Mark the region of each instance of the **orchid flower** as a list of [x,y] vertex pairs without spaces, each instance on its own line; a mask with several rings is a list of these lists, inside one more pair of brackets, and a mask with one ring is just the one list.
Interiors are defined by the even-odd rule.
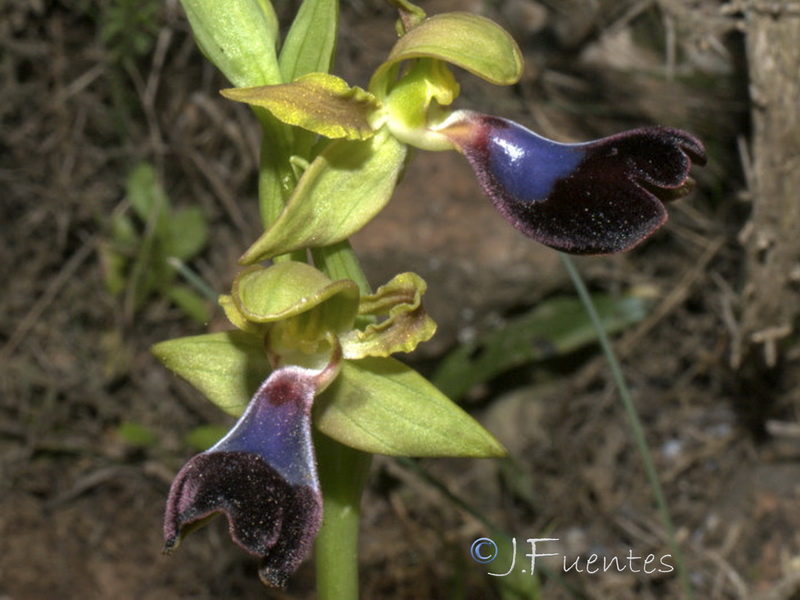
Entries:
[[[689,133],[673,128],[649,126],[585,143],[569,144],[549,140],[507,119],[451,108],[460,90],[448,62],[497,85],[516,83],[522,72],[521,52],[505,31],[488,19],[465,13],[448,13],[427,18],[414,15],[402,21],[408,28],[371,79],[368,91],[351,86],[329,73],[308,73],[289,83],[222,90],[224,97],[265,109],[278,120],[330,139],[303,172],[282,213],[241,258],[242,264],[252,264],[296,249],[328,245],[347,239],[386,206],[407,158],[407,147],[436,151],[456,149],[468,159],[483,189],[498,210],[518,231],[554,249],[577,254],[606,254],[629,250],[663,225],[668,218],[663,202],[687,194],[694,185],[689,175],[693,162],[702,166],[706,159],[702,143]],[[357,168],[360,177],[349,176]]]
[[[178,473],[170,488],[164,522],[165,552],[172,552],[187,533],[216,513],[226,514],[232,539],[245,550],[261,558],[260,577],[266,584],[281,587],[305,558],[322,523],[322,497],[312,436],[312,407],[317,430],[336,440],[364,452],[397,455],[503,456],[505,450],[481,426],[414,371],[388,356],[394,352],[408,352],[433,335],[436,326],[420,305],[426,284],[410,272],[398,275],[371,295],[361,294],[353,280],[333,281],[306,263],[284,261],[267,267],[255,266],[240,272],[230,293],[219,300],[236,331],[203,335],[159,343],[152,350],[170,369],[187,379],[223,409],[240,419],[216,445],[189,460]],[[243,399],[257,379],[264,379],[242,413]],[[356,319],[365,319],[369,324],[357,326]]]
[[569,144],[552,141],[508,120],[467,111],[457,111],[436,129],[453,141],[471,164],[483,189],[503,216],[522,233],[550,247],[576,254],[604,254],[629,250],[664,224],[668,217],[663,202],[687,194],[692,185],[689,173],[692,163],[705,164],[705,153],[699,140],[680,130],[662,127],[644,127],[590,142]]
[[228,517],[231,538],[245,550],[261,558],[260,578],[267,584],[281,588],[306,556],[319,529],[322,517],[322,501],[311,437],[311,408],[314,397],[332,378],[333,365],[320,372],[289,365],[274,371],[260,387],[237,423],[226,436],[210,449],[192,458],[179,472],[172,484],[167,502],[164,530],[166,552],[171,552],[179,543],[187,528],[215,513],[223,513]]

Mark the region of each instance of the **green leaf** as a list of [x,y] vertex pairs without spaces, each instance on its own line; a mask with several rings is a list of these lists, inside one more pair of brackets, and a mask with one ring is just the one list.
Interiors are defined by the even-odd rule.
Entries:
[[489,19],[469,13],[453,12],[433,16],[423,21],[398,40],[387,59],[374,74],[369,86],[370,91],[380,96],[379,91],[385,89],[393,66],[401,61],[425,57],[438,59],[462,68],[491,83],[499,85],[510,85],[516,83],[522,75],[523,63],[521,51],[511,36],[501,27]]
[[112,241],[115,249],[124,253],[132,253],[136,248],[140,241],[139,235],[136,230],[133,220],[125,213],[111,215],[111,231]]
[[[431,380],[444,393],[453,398],[460,398],[475,385],[486,382],[507,370],[532,362],[573,352],[597,340],[596,332],[579,299],[572,297],[561,297],[548,300],[526,314],[508,321],[505,326],[492,332],[483,339],[477,342],[460,346],[443,359]],[[594,298],[598,312],[606,330],[610,334],[618,332],[643,319],[647,313],[647,305],[642,299],[635,297],[616,298],[608,295],[600,295]]]
[[205,56],[237,87],[277,84],[282,82],[275,49],[278,35],[278,22],[271,3],[267,0],[180,0],[187,15],[197,44]]
[[169,206],[169,200],[163,188],[158,181],[155,169],[148,163],[140,163],[133,168],[128,177],[126,185],[126,192],[134,212],[140,220],[148,224],[149,234],[160,236],[167,226]]
[[304,173],[286,207],[277,220],[248,250],[240,259],[241,264],[253,264],[298,249],[330,245],[348,238],[372,219],[389,201],[403,167],[407,148],[382,128],[369,140],[353,142],[342,140],[335,140],[315,159]]
[[284,82],[292,81],[301,76],[315,72],[330,72],[336,48],[339,16],[339,0],[304,0],[287,34],[280,53],[279,63]]
[[240,416],[260,384],[271,373],[261,338],[241,331],[231,331],[176,339],[158,343],[152,347],[151,352],[170,370],[190,383],[222,410],[234,416]]
[[352,326],[358,311],[359,290],[354,281],[345,279],[334,282],[318,270],[308,264],[292,261],[284,261],[265,268],[257,266],[242,271],[234,281],[232,292],[233,299],[242,315],[249,321],[257,323],[268,323],[287,319],[314,310],[316,314],[311,319],[326,329],[337,333],[349,330]]
[[506,451],[482,426],[414,370],[391,358],[366,358],[358,361],[343,361],[341,374],[315,402],[315,421],[319,430],[341,443],[366,452],[399,456],[421,456],[502,457]]
[[312,73],[286,84],[221,90],[221,94],[228,99],[262,107],[271,112],[281,122],[302,128],[329,138],[344,138],[354,140],[364,140],[374,135],[369,117],[381,106],[376,98],[358,87],[350,88],[343,79],[323,73]]
[[102,240],[98,246],[98,251],[104,279],[107,291],[112,295],[116,295],[122,292],[125,288],[127,281],[127,271],[128,259],[114,248],[111,243]]
[[158,441],[158,437],[147,427],[139,423],[131,421],[123,421],[117,428],[118,435],[127,443],[135,446],[144,447],[154,446]]
[[344,359],[358,359],[370,356],[387,356],[396,352],[412,352],[418,344],[430,339],[436,331],[436,324],[427,314],[422,305],[422,296],[428,287],[423,279],[414,273],[403,273],[396,276],[389,282],[379,288],[375,294],[363,297],[359,306],[359,314],[386,318],[379,322],[368,325],[364,331],[354,330],[341,337]]
[[176,257],[183,261],[190,259],[200,252],[207,243],[208,235],[208,228],[204,212],[198,207],[189,207],[175,212],[168,219],[165,237],[163,241],[163,252],[168,257]]
[[190,288],[185,286],[176,284],[168,287],[164,292],[166,296],[186,314],[199,323],[204,324],[208,323],[211,317],[211,312],[205,299],[200,296]]
[[218,425],[203,425],[194,428],[188,432],[184,438],[184,442],[195,450],[201,452],[206,450],[215,444],[227,433],[230,428]]

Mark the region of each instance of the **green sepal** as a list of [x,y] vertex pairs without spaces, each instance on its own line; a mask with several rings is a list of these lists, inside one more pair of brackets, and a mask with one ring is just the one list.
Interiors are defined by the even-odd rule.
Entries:
[[150,350],[168,369],[190,383],[213,403],[228,414],[239,416],[244,410],[258,386],[271,373],[261,338],[241,331],[229,331],[175,339],[155,344]]
[[280,52],[279,63],[284,82],[292,81],[301,76],[314,72],[330,72],[337,42],[337,31],[339,19],[339,0],[304,0],[299,9],[286,36]]
[[378,356],[385,357],[396,352],[412,352],[418,344],[429,340],[436,332],[436,324],[427,314],[423,308],[421,298],[427,288],[426,282],[415,273],[401,273],[378,289],[375,294],[362,297],[359,307],[359,315],[387,317],[381,321],[368,325],[363,331],[353,330],[340,338],[344,359],[360,359],[369,356]]
[[350,87],[344,80],[332,75],[317,72],[303,76],[291,83],[279,85],[224,89],[220,93],[227,99],[265,108],[283,123],[299,127],[330,138],[343,138],[351,140],[365,140],[374,134],[369,118],[380,108],[380,104],[373,95],[357,87]]
[[393,67],[401,61],[419,58],[432,58],[441,60],[462,68],[491,83],[499,85],[510,85],[516,83],[522,75],[523,61],[520,49],[511,36],[501,27],[489,19],[469,13],[453,12],[433,16],[421,22],[398,40],[386,61],[380,66],[371,79],[368,89],[381,99],[390,84]]
[[370,140],[358,141],[335,140],[315,159],[304,173],[286,207],[274,224],[250,247],[240,260],[243,265],[256,263],[298,249],[331,245],[348,238],[372,219],[388,202],[403,168],[407,151],[405,145],[398,141],[387,131],[381,129]]
[[181,0],[182,5],[188,17],[197,44],[205,56],[237,87],[278,84],[282,82],[276,51],[278,35],[278,21],[271,3],[267,0],[227,0],[223,2],[216,0]]
[[479,423],[446,397],[416,371],[391,358],[373,357],[355,361],[343,361],[340,375],[315,402],[314,412],[316,425],[321,432],[345,445],[365,452],[398,456],[503,457],[507,451]]

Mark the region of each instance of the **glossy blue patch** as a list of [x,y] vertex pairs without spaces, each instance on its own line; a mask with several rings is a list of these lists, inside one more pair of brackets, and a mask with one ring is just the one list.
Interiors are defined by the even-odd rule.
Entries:
[[262,385],[254,396],[245,412],[228,434],[208,451],[237,451],[258,454],[274,469],[291,484],[318,488],[310,429],[310,407],[315,390],[309,374],[298,368],[286,367],[273,373]]
[[489,130],[486,140],[486,151],[488,155],[489,169],[495,182],[510,196],[522,202],[536,202],[545,200],[551,193],[556,182],[566,178],[574,172],[586,155],[580,145],[561,144],[542,137],[527,129],[512,122],[498,120]]

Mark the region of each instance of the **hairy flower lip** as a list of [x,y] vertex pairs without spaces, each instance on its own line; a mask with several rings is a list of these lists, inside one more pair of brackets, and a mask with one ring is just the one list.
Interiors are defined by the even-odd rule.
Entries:
[[322,509],[318,491],[303,485],[291,485],[259,455],[245,452],[216,451],[197,455],[186,464],[173,482],[166,510],[164,533],[165,537],[164,552],[169,554],[178,546],[183,536],[193,528],[219,512],[226,515],[232,540],[250,554],[261,557],[260,576],[264,583],[276,587],[284,587],[289,577],[299,566],[309,552],[321,524]]
[[509,120],[470,111],[456,111],[436,127],[436,131],[450,138],[470,162],[482,187],[500,213],[516,228],[524,234],[555,249],[577,254],[606,254],[628,251],[666,223],[667,213],[663,203],[688,193],[693,183],[689,175],[692,164],[705,165],[706,157],[702,143],[690,134],[677,129],[655,126],[639,128],[589,142],[566,144],[547,139]]
[[231,538],[246,551],[261,558],[260,576],[267,585],[282,587],[307,555],[320,528],[322,517],[322,501],[311,434],[311,408],[315,395],[333,378],[338,367],[334,362],[321,371],[292,366],[277,368],[261,385],[243,414],[228,434],[210,449],[191,458],[178,473],[171,486],[166,506],[164,526],[165,552],[169,553],[177,547],[185,534],[215,514],[221,513],[227,516]]

